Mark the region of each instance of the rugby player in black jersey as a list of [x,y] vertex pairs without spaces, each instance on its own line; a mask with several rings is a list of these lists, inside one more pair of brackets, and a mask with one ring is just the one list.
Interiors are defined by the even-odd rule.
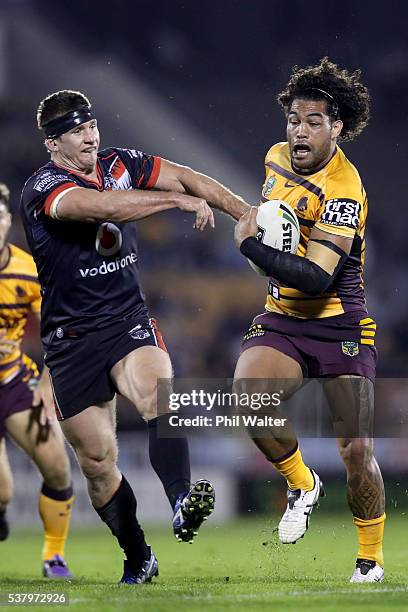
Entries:
[[149,317],[139,279],[135,227],[129,223],[175,207],[195,214],[195,227],[200,230],[214,225],[212,206],[238,219],[249,206],[216,181],[189,168],[134,150],[114,148],[99,151],[99,132],[90,102],[82,93],[64,90],[49,95],[40,103],[37,114],[38,126],[43,132],[51,160],[28,179],[22,192],[21,211],[27,238],[36,263],[43,296],[41,333],[54,392],[57,413],[66,438],[75,450],[94,508],[116,537],[126,556],[122,582],[133,584],[149,581],[158,574],[157,559],[148,545],[136,517],[136,500],[130,485],[118,470],[115,431],[115,393],[130,399],[149,426],[149,452],[151,463],[161,480],[174,512],[173,529],[178,540],[191,541],[202,523],[214,509],[214,493],[211,482],[203,480],[191,485],[187,440],[183,438],[168,439],[158,437],[159,420],[166,415],[157,416],[156,395],[158,379],[172,379],[172,366],[155,321]]

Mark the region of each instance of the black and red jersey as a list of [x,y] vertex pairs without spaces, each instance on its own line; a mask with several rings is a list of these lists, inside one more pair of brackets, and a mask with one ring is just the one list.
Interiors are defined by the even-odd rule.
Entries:
[[97,164],[98,181],[94,182],[61,167],[51,161],[35,172],[25,184],[21,198],[21,213],[28,242],[37,267],[43,300],[41,334],[45,345],[50,334],[57,331],[60,337],[64,335],[64,330],[91,331],[105,327],[118,320],[148,316],[140,283],[136,234],[134,224],[69,222],[59,220],[53,213],[56,209],[55,204],[67,190],[82,187],[99,191],[110,190],[148,189],[154,187],[160,171],[160,159],[135,150],[110,148],[99,152]]

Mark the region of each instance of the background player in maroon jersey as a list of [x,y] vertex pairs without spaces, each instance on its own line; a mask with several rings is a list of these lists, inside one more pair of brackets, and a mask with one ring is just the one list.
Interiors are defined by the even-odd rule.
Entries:
[[[6,540],[10,531],[5,511],[12,497],[13,481],[4,440],[6,434],[29,456],[38,468],[44,480],[39,498],[39,510],[44,529],[43,562],[43,575],[50,578],[72,578],[71,573],[64,559],[64,549],[69,527],[74,498],[71,483],[70,465],[60,427],[52,413],[54,404],[47,367],[40,377],[36,364],[20,350],[29,311],[40,316],[41,295],[34,262],[28,254],[7,241],[11,223],[11,216],[9,210],[9,191],[6,185],[0,182],[0,540]],[[51,416],[47,422],[46,413]]]
[[[351,140],[363,130],[369,119],[369,93],[360,80],[360,73],[347,73],[325,58],[316,66],[294,70],[285,90],[278,97],[287,117],[287,143],[280,143],[271,148],[266,158],[267,180],[264,187],[264,199],[282,198],[292,205],[299,218],[302,235],[297,255],[281,252],[259,243],[254,237],[257,231],[255,207],[246,213],[236,226],[236,242],[242,253],[265,271],[271,279],[265,314],[256,317],[257,335],[250,329],[244,338],[243,349],[236,368],[236,382],[245,379],[280,379],[278,389],[284,389],[287,398],[300,388],[304,377],[326,377],[331,379],[323,386],[334,417],[339,450],[347,471],[347,494],[359,540],[356,568],[351,578],[351,582],[374,582],[384,579],[382,545],[385,514],[384,486],[380,470],[373,454],[373,441],[370,435],[373,413],[373,380],[375,376],[376,354],[374,343],[376,324],[367,315],[361,274],[364,260],[364,233],[367,210],[367,199],[358,173],[337,145],[337,139]],[[279,537],[283,543],[295,543],[307,530],[309,517],[322,492],[319,476],[304,464],[294,432],[290,429],[285,432],[270,431],[268,436],[253,434],[255,443],[288,482],[288,507],[279,525]]]
[[27,181],[22,194],[22,215],[27,237],[36,262],[43,291],[42,337],[46,350],[46,362],[50,369],[57,410],[64,434],[75,450],[95,509],[117,538],[126,555],[122,582],[133,584],[148,581],[159,572],[156,557],[146,544],[143,532],[136,518],[136,502],[132,489],[118,469],[115,433],[114,396],[117,391],[130,400],[149,425],[149,455],[153,466],[161,480],[174,512],[173,529],[178,540],[190,541],[214,507],[214,493],[210,481],[202,480],[190,487],[190,469],[187,442],[184,438],[160,438],[158,432],[161,417],[157,414],[156,395],[158,379],[172,379],[172,366],[155,322],[149,318],[139,280],[135,230],[128,223],[168,209],[176,208],[196,214],[195,227],[201,230],[214,223],[211,205],[238,219],[249,206],[217,182],[188,168],[134,150],[113,148],[98,152],[100,139],[96,120],[86,97],[79,92],[59,91],[42,100],[38,110],[38,127],[44,131],[51,160]]

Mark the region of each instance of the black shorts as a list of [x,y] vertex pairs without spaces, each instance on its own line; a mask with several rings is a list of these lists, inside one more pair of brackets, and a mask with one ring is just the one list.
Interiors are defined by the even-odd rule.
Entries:
[[242,351],[255,346],[270,346],[296,360],[301,367],[304,377],[320,377],[346,375],[355,375],[375,379],[377,352],[375,346],[376,323],[364,312],[352,312],[319,319],[302,319],[274,313],[264,313],[256,316],[250,328],[244,336]]
[[156,346],[166,350],[161,334],[154,319],[146,319],[142,321],[128,320],[116,322],[109,327],[98,331],[81,334],[69,329],[55,331],[48,342],[45,362],[50,372],[58,420],[63,420],[79,413],[88,407],[112,400],[117,391],[110,374],[114,365],[127,355],[136,349],[145,346]]

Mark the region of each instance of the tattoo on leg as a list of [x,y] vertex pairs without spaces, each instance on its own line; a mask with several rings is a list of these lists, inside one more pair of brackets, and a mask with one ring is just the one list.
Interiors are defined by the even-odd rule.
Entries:
[[385,508],[385,497],[383,479],[378,464],[373,457],[362,473],[354,473],[348,477],[347,486],[347,497],[350,508],[354,516],[367,520],[381,516],[384,512]]

